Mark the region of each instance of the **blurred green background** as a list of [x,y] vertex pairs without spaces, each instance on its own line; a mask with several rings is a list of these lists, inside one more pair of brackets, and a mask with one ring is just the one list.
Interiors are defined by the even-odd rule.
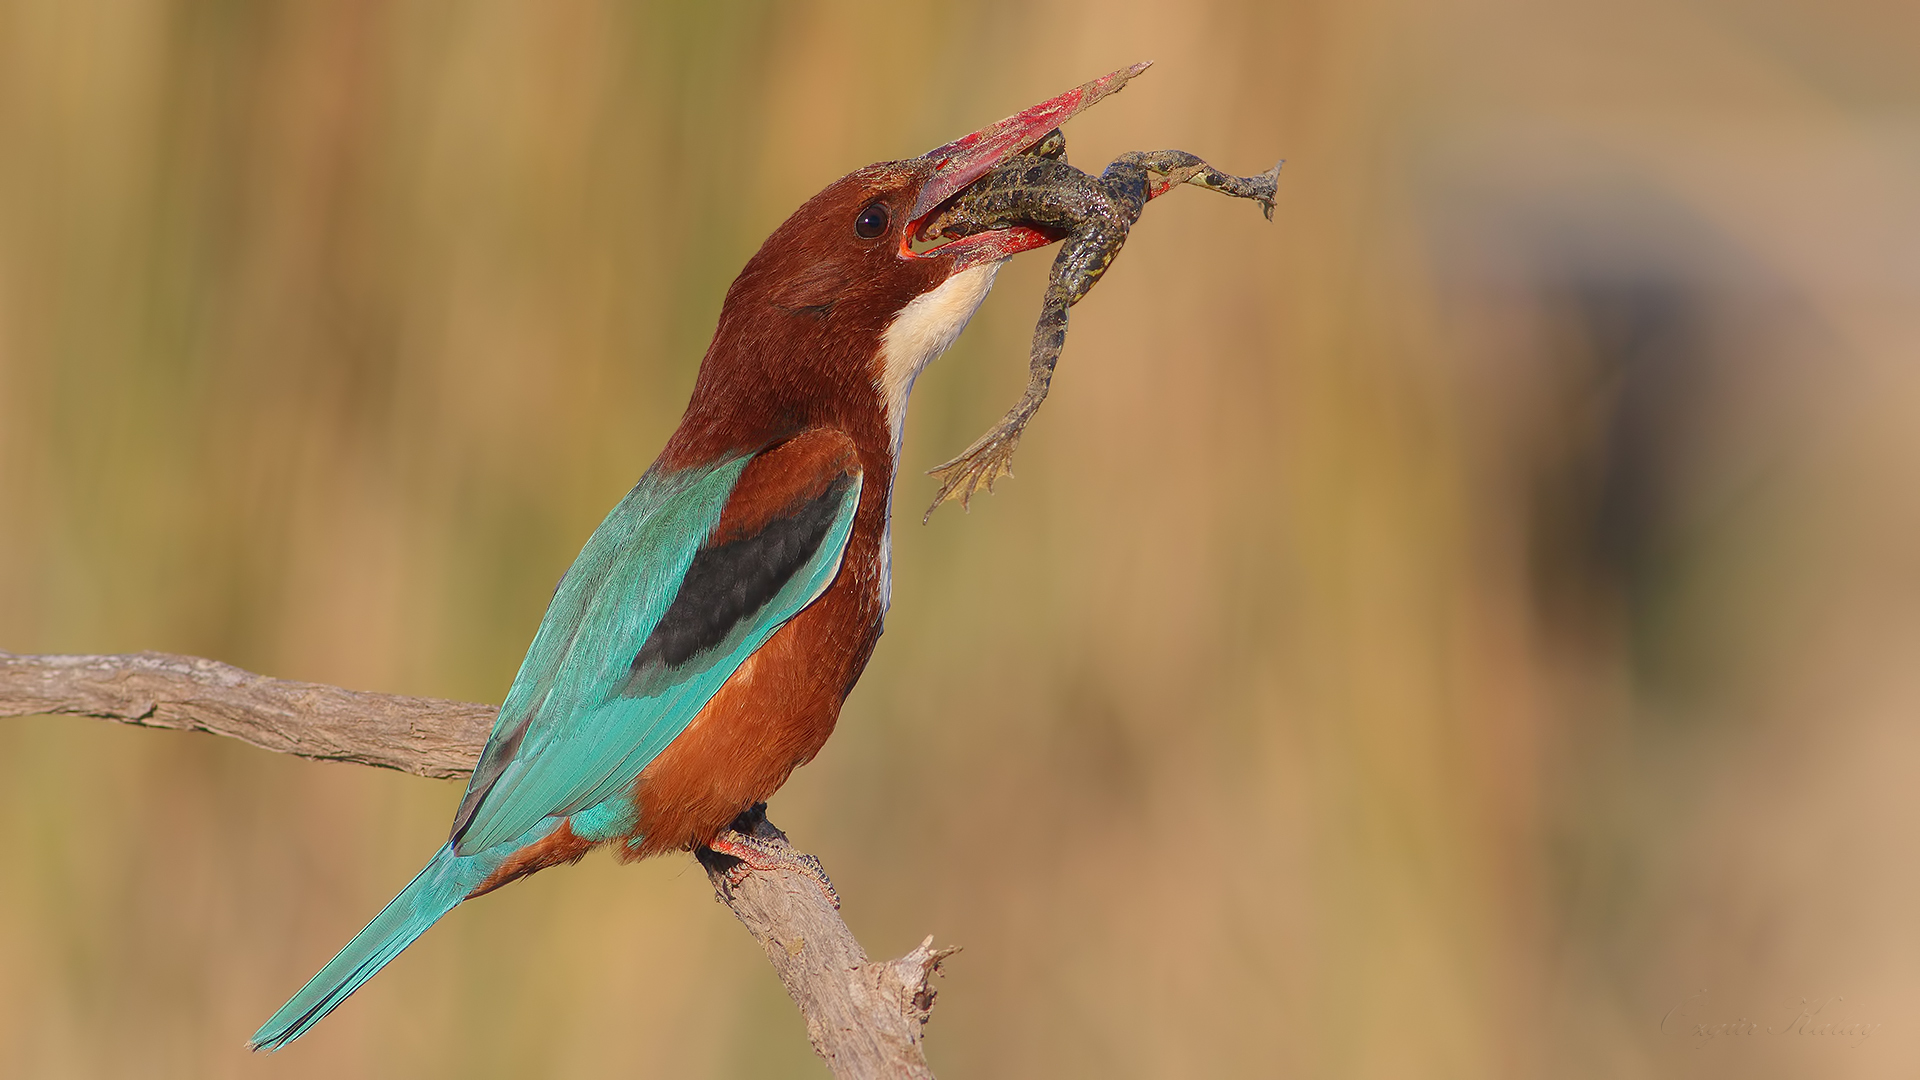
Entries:
[[[1287,156],[1276,219],[1193,189],[1154,203],[1112,275],[1078,309],[1053,398],[997,495],[919,526],[929,467],[962,447],[1016,398],[1048,257],[1018,259],[959,346],[921,381],[905,450],[890,629],[828,748],[775,799],[772,816],[831,869],[862,942],[892,956],[930,932],[967,950],[950,962],[927,1046],[942,1077],[1883,1077],[1920,1066],[1920,8],[1905,0],[1042,3],[459,3],[9,0],[0,3],[0,648],[21,652],[179,651],[347,687],[496,701],[579,543],[650,461],[682,409],[726,284],[762,238],[805,197],[857,165],[911,155],[1136,58],[1157,67],[1068,128],[1076,163],[1172,145],[1245,173]],[[17,1077],[823,1076],[779,984],[686,857],[621,868],[601,855],[463,907],[288,1053],[249,1057],[242,1040],[403,883],[443,837],[459,785],[284,758],[208,737],[40,717],[0,723],[0,1076]],[[1805,997],[1874,1035],[1689,1037],[1693,1023],[1789,1024]]]

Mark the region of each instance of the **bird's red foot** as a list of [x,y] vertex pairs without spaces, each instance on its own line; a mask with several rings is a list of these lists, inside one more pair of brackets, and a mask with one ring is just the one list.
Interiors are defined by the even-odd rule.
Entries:
[[802,875],[815,883],[836,910],[840,907],[840,900],[819,859],[811,854],[795,851],[781,832],[764,819],[764,805],[747,812],[707,844],[707,850],[733,862],[722,871],[730,887],[740,885],[750,872],[786,870]]

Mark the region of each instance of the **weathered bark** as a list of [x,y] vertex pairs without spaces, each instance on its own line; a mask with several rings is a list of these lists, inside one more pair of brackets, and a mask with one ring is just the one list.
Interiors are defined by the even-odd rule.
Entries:
[[[837,1077],[933,1079],[918,1044],[936,996],[929,978],[955,949],[933,949],[931,935],[907,955],[890,961],[872,961],[842,920],[819,882],[796,869],[728,873],[726,857],[703,851],[700,859],[721,902],[728,906],[762,946],[781,981],[805,1018],[810,1042]],[[776,846],[787,846],[787,836],[761,815],[753,828],[754,835]]]
[[[495,706],[347,690],[338,687],[269,678],[206,659],[151,652],[127,655],[31,656],[0,652],[0,717],[42,714],[81,715],[153,727],[203,731],[236,738],[260,748],[309,758],[375,765],[438,778],[457,778],[472,771],[497,710]],[[725,857],[702,858],[720,903],[727,905],[760,944],[805,1019],[810,1041],[837,1078],[932,1078],[919,1044],[936,993],[928,980],[951,950],[933,950],[931,937],[903,958],[876,963],[867,956],[820,885],[798,870],[733,868]],[[761,817],[754,832],[769,843],[786,845],[786,836]]]
[[437,778],[458,778],[472,772],[498,709],[494,706],[352,691],[328,685],[272,679],[212,660],[152,652],[123,655],[27,656],[0,652],[0,716],[44,714],[82,715],[153,727],[204,731],[238,739],[264,749],[311,758],[370,764]]

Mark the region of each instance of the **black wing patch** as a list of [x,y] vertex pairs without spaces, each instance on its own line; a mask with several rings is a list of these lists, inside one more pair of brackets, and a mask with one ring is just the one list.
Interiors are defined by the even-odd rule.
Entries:
[[699,550],[692,561],[678,593],[636,655],[623,694],[645,693],[658,675],[684,664],[725,641],[740,625],[767,604],[807,564],[828,535],[854,477],[844,475],[834,480],[821,494],[801,504],[789,514],[772,520],[757,533]]

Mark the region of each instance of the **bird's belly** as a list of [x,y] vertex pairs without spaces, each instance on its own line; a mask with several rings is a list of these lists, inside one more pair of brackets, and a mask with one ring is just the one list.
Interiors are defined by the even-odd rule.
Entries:
[[638,777],[632,792],[636,810],[634,831],[618,849],[625,859],[705,845],[743,811],[770,798],[796,767],[813,758],[832,732],[846,691],[863,667],[877,636],[877,624],[859,617],[866,606],[836,586],[785,625],[741,665],[690,724]]

